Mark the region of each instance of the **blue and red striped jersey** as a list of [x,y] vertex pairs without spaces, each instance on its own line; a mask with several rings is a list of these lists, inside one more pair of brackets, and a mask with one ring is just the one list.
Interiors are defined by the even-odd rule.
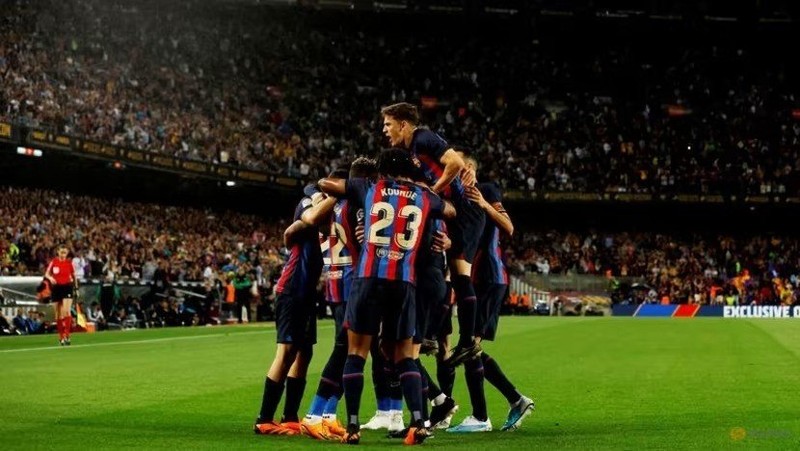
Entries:
[[[472,267],[472,279],[475,284],[508,284],[508,276],[500,243],[500,230],[496,224],[487,217],[485,225],[479,242],[479,246]],[[479,183],[478,188],[486,201],[490,204],[502,203],[502,194],[499,187],[493,183]]]
[[[447,151],[449,147],[446,141],[440,136],[429,129],[425,128],[417,128],[414,132],[409,150],[411,151],[412,155],[428,179],[429,185],[433,186],[442,176],[444,172],[444,166],[440,161],[443,154]],[[455,196],[461,197],[464,193],[464,187],[458,175],[442,193],[444,198],[451,199]]]
[[321,250],[321,253],[323,260],[322,274],[327,274],[329,267],[329,263],[330,259],[328,249],[329,251],[329,246],[328,233],[323,233],[321,229],[318,234],[318,237]]
[[355,231],[359,218],[363,219],[363,209],[351,200],[341,199],[336,203],[332,212],[328,232],[325,236],[324,253],[324,262],[328,269],[326,283],[326,300],[331,303],[341,303],[347,301],[355,269],[361,247],[357,240]]
[[[276,293],[290,295],[295,298],[306,299],[314,293],[321,274],[323,264],[317,227],[309,227],[299,232],[290,250],[289,257],[285,263],[282,272],[275,289]],[[298,204],[295,210],[293,221],[299,220],[303,212],[312,206],[310,197],[304,197]]]
[[429,218],[442,218],[444,206],[443,201],[431,191],[413,183],[391,179],[380,179],[375,182],[364,179],[349,179],[346,184],[347,198],[364,204],[365,242],[361,252],[356,270],[356,278],[375,278],[416,283],[416,262]]

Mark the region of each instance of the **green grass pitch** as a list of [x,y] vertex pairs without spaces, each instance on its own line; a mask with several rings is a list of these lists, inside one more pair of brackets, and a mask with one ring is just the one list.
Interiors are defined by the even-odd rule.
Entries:
[[[757,448],[772,449],[798,449],[800,434],[800,323],[792,320],[764,320],[605,318],[505,318],[501,320],[499,343],[484,346],[523,392],[537,400],[537,409],[517,432],[497,432],[457,436],[440,431],[422,447],[434,449],[662,449]],[[0,448],[5,449],[244,449],[318,449],[344,446],[300,437],[267,437],[254,435],[250,429],[259,407],[265,372],[273,356],[275,333],[270,325],[75,334],[71,348],[58,348],[54,336],[0,338],[0,388]],[[332,345],[332,322],[320,322],[319,335],[301,413],[307,408]],[[488,383],[486,387],[491,420],[497,430],[505,419],[507,404]],[[376,432],[366,432],[361,447],[389,449],[403,446]],[[462,407],[454,421],[459,422],[470,410],[462,373],[459,369],[455,395]],[[367,382],[361,415],[363,423],[375,412],[372,386]]]

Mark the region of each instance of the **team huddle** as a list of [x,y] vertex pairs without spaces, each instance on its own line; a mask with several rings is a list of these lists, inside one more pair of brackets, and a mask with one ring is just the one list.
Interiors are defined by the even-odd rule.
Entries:
[[[500,190],[494,183],[476,183],[477,162],[428,129],[419,126],[419,112],[413,104],[401,103],[382,108],[383,131],[392,147],[381,152],[375,160],[359,158],[346,170],[338,170],[306,189],[283,239],[291,252],[276,286],[277,352],[266,377],[261,409],[253,430],[264,435],[306,435],[316,439],[359,444],[362,429],[387,429],[390,435],[410,445],[422,443],[436,428],[456,433],[492,431],[484,390],[484,379],[496,387],[509,402],[509,414],[501,430],[515,430],[534,408],[534,402],[520,393],[479,343],[495,339],[500,308],[509,287],[499,245],[500,236],[513,234],[513,224],[503,208]],[[306,383],[306,374],[316,340],[316,310],[314,291],[325,266],[326,270],[326,295],[335,319],[335,343],[306,416],[301,421],[298,414]],[[363,426],[358,419],[367,357],[371,357],[372,379],[378,406],[375,416]],[[458,426],[449,424],[459,407],[452,395],[457,366],[463,365],[472,411]],[[452,297],[456,304],[459,333],[455,346],[450,347]],[[431,376],[419,358],[422,353],[436,355],[435,379]],[[347,415],[342,423],[336,417],[339,400],[344,396]],[[280,422],[274,418],[284,391],[286,397]],[[410,413],[410,424],[403,424],[403,402]]]

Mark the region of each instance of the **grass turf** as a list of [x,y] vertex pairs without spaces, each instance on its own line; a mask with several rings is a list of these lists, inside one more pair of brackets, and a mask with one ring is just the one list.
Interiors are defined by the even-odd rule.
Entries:
[[[657,319],[611,318],[511,318],[502,318],[499,343],[485,346],[521,391],[537,400],[537,410],[517,432],[455,435],[440,431],[422,446],[429,448],[577,449],[758,448],[789,449],[800,443],[800,393],[800,324],[791,320]],[[314,441],[305,437],[263,437],[250,432],[259,407],[265,372],[274,353],[274,331],[269,325],[74,334],[71,348],[58,348],[54,336],[0,338],[3,402],[0,411],[0,445],[4,449],[153,448],[190,449],[316,449],[341,445]],[[301,415],[307,407],[331,347],[333,330],[331,322],[321,322]],[[486,387],[490,416],[499,431],[508,410],[504,399],[487,382]],[[377,432],[366,431],[361,445],[384,448],[403,446]],[[470,412],[465,386],[460,370],[454,394],[463,407],[454,421],[458,422]],[[366,422],[375,410],[374,396],[368,381],[362,405],[362,422]],[[432,371],[435,364],[426,356],[423,360]]]

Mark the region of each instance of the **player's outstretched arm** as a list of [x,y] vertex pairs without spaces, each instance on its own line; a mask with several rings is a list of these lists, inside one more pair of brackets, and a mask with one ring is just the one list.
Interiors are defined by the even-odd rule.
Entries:
[[458,176],[459,176],[466,167],[466,165],[463,159],[455,150],[451,148],[444,152],[440,158],[440,162],[444,167],[442,175],[432,188],[435,193],[440,193]]
[[338,198],[328,196],[312,207],[304,211],[301,216],[301,221],[306,224],[311,226],[320,225],[330,218],[331,213]]
[[487,202],[477,187],[473,186],[465,188],[465,193],[469,200],[477,204],[480,208],[484,210],[489,220],[493,221],[501,230],[509,236],[512,236],[514,231],[514,227],[510,217],[500,202],[496,202],[492,204]]
[[330,196],[341,197],[345,195],[346,191],[346,181],[342,179],[322,178],[318,183],[319,189]]
[[296,235],[306,228],[311,226],[300,220],[296,220],[285,230],[283,239],[285,247],[290,247],[294,244]]

